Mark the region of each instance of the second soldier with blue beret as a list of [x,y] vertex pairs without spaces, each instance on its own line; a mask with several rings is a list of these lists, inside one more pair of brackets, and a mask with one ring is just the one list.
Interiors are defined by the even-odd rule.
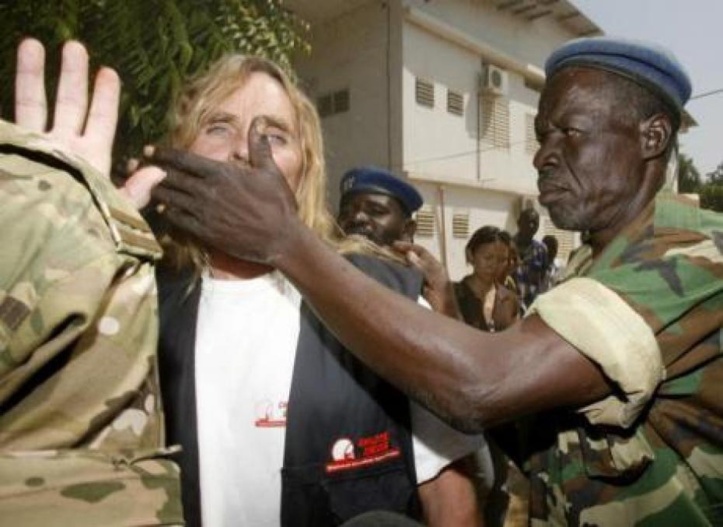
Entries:
[[346,235],[354,234],[364,236],[381,246],[387,246],[398,240],[411,241],[416,230],[416,223],[412,215],[423,205],[423,199],[417,190],[410,184],[385,169],[371,166],[352,168],[344,174],[340,186],[341,196],[338,219],[339,225]]

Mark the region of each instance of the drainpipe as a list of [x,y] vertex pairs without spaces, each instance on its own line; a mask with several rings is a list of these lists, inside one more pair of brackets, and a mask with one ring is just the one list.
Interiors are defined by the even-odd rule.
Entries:
[[445,198],[445,193],[444,186],[440,184],[437,187],[438,199],[440,211],[439,219],[440,217],[440,244],[441,262],[445,269],[447,268],[447,246],[446,231]]
[[[477,113],[476,118],[477,119],[475,136],[476,138],[476,143],[475,147],[476,153],[476,177],[477,181],[481,181],[481,133],[482,117],[481,113],[482,109],[481,96],[481,92],[479,88],[479,79],[477,83],[477,88],[475,91]],[[481,76],[484,73],[480,73]]]
[[392,51],[392,7],[389,2],[384,2],[383,5],[386,9],[387,14],[386,41],[386,109],[387,122],[386,124],[387,142],[387,168],[393,171],[392,132],[392,88],[391,84],[392,74],[392,61],[391,57]]

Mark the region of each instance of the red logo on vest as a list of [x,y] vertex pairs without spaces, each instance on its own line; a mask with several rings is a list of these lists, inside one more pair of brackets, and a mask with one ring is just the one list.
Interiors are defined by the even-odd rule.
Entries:
[[389,432],[383,432],[373,436],[360,438],[356,444],[348,437],[341,438],[335,441],[330,450],[332,461],[326,464],[326,472],[330,473],[364,467],[384,462],[401,456],[400,449],[391,447]]
[[285,401],[280,401],[275,403],[269,400],[263,400],[256,403],[255,408],[256,417],[254,425],[259,428],[269,428],[286,427],[286,416],[288,403]]

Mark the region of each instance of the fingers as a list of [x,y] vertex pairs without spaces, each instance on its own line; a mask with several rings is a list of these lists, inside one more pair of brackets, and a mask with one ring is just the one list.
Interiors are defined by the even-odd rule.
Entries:
[[126,163],[126,176],[130,176],[141,168],[141,164],[139,159],[135,158],[130,158]]
[[201,179],[207,176],[223,171],[226,164],[185,151],[171,148],[161,147],[151,147],[144,148],[144,157],[149,163],[157,165],[164,169],[175,169],[185,173],[190,176]]
[[112,69],[103,68],[96,77],[95,92],[89,109],[88,104],[88,73],[89,63],[88,54],[84,46],[78,42],[70,41],[64,45],[52,129],[47,132],[48,107],[44,83],[45,50],[37,40],[27,39],[18,47],[18,69],[16,77],[16,123],[24,128],[43,134],[72,153],[84,159],[102,174],[108,176],[110,172],[112,148],[118,116],[118,107],[120,96],[120,80]]
[[392,247],[397,251],[405,255],[409,258],[415,257],[415,261],[422,261],[432,257],[431,253],[421,246],[407,241],[398,240],[393,243]]
[[[157,203],[163,206],[162,212],[164,221],[187,234],[200,238],[202,234],[203,225],[197,216],[197,207],[194,207],[194,202],[192,197],[167,186],[167,178],[151,189],[152,200]],[[172,203],[172,206],[164,206],[168,203]]]
[[397,240],[392,243],[392,248],[401,253],[407,253],[413,249],[413,244],[410,242],[399,240]]
[[267,136],[261,132],[267,124],[267,120],[265,116],[257,116],[252,120],[248,137],[248,142],[249,158],[251,166],[257,168],[271,168],[276,169],[276,165],[273,159],[271,148]]
[[420,257],[413,251],[409,250],[405,255],[407,260],[409,264],[421,271],[423,271],[424,267],[424,263]]
[[63,47],[61,68],[55,104],[55,110],[53,124],[53,131],[63,135],[80,135],[83,130],[88,107],[88,55],[84,46],[76,41],[68,41]]
[[[118,111],[120,100],[120,80],[116,72],[109,68],[101,68],[96,76],[92,98],[85,128],[84,135],[92,138],[97,144],[99,149],[111,151],[118,120]],[[78,116],[66,114],[68,119],[74,119]],[[86,72],[84,76],[87,84],[87,54],[86,57]],[[56,127],[59,106],[56,105]],[[72,113],[72,109],[68,107],[64,111]],[[78,125],[82,128],[82,116]],[[80,105],[80,100],[76,101]],[[68,125],[72,124],[69,120]]]
[[427,259],[435,259],[430,252],[422,246],[416,244],[410,243],[410,250],[417,254],[420,258]]
[[25,39],[18,48],[17,59],[17,69],[15,87],[15,120],[18,125],[35,132],[44,132],[47,124],[47,101],[45,89],[44,76],[45,51],[41,43],[34,39]]
[[158,185],[166,176],[166,172],[155,166],[148,166],[134,172],[125,182],[120,190],[133,204],[138,211],[150,203],[152,194],[152,189]]
[[391,243],[391,249],[405,259],[408,264],[420,270],[421,270],[422,262],[418,255],[414,251],[414,247],[412,243],[399,240],[397,240]]
[[194,197],[176,189],[168,186],[168,177],[159,184],[152,188],[151,193],[152,199],[163,207],[162,212],[165,219],[172,225],[188,234],[201,238],[205,225],[198,216],[204,212],[199,207]]

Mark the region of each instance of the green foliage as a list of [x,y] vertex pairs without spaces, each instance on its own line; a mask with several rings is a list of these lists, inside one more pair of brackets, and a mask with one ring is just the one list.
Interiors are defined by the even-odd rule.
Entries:
[[681,193],[697,193],[701,183],[699,170],[695,166],[692,159],[685,154],[681,153],[678,156],[678,191]]
[[723,212],[723,162],[713,172],[709,173],[702,177],[690,157],[680,152],[678,159],[678,192],[684,193],[698,194],[701,207],[719,212]]
[[700,191],[700,204],[702,208],[708,209],[723,213],[723,184],[717,184],[707,183]]
[[717,166],[715,170],[707,174],[708,181],[713,184],[719,185],[723,185],[723,162]]
[[723,162],[712,172],[707,174],[707,181],[703,184],[699,190],[701,207],[719,212],[723,212]]
[[[202,69],[225,53],[232,52],[261,55],[270,58],[290,71],[290,59],[293,54],[310,50],[305,38],[309,26],[283,7],[283,0],[53,0],[0,0],[0,18],[2,25],[0,36],[0,78],[14,79],[15,51],[18,43],[24,36],[34,36],[44,43],[47,49],[48,93],[54,93],[61,43],[72,38],[84,42],[89,49],[94,68],[105,63],[118,71],[123,83],[120,120],[116,144],[116,159],[122,159],[137,154],[144,144],[159,141],[167,128],[166,117],[169,105],[184,79]],[[0,99],[0,107],[7,116],[13,105],[12,83],[5,83]]]

